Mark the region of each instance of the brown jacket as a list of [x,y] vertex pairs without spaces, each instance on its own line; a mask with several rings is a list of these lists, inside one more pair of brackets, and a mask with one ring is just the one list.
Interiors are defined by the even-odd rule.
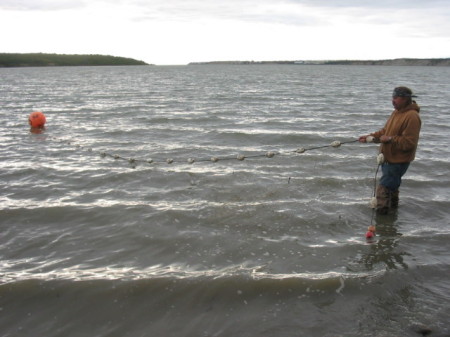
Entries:
[[407,163],[414,160],[419,138],[419,135],[421,127],[421,120],[419,115],[420,107],[414,102],[401,110],[394,110],[385,125],[383,129],[373,133],[371,135],[377,138],[381,137],[382,135],[391,136],[392,138],[391,142],[381,144],[380,148],[380,152],[384,154],[385,160],[389,163]]

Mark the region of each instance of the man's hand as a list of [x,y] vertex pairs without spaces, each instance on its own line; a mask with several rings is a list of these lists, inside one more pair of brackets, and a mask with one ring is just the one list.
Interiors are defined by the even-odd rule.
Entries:
[[360,136],[359,138],[359,142],[364,143],[368,142],[367,141],[367,135],[365,136]]
[[364,143],[380,143],[380,139],[372,136],[371,135],[367,135],[365,136],[360,136],[359,138],[359,142]]

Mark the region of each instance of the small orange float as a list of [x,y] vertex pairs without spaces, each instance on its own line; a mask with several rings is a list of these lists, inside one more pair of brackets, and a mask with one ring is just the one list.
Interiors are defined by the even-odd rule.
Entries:
[[375,236],[376,229],[375,226],[372,225],[368,227],[368,231],[365,236],[366,236],[366,239],[373,239]]
[[39,111],[35,111],[37,112],[32,112],[29,117],[29,123],[32,128],[43,128],[45,124],[46,120],[46,119],[45,115],[41,112]]

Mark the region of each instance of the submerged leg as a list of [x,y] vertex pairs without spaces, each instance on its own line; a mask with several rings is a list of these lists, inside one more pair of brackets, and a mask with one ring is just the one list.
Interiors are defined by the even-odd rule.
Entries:
[[387,214],[389,210],[391,207],[391,197],[392,193],[390,192],[388,188],[382,185],[378,185],[377,188],[376,192],[377,206],[377,213],[380,214]]
[[391,193],[391,207],[394,208],[398,208],[399,202],[399,191],[398,189],[392,192]]

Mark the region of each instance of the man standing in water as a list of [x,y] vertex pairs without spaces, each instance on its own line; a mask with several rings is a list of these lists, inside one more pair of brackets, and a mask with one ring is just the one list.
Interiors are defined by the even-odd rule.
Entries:
[[383,153],[385,162],[381,165],[382,171],[382,176],[376,190],[377,210],[378,214],[387,214],[390,208],[394,208],[398,207],[399,199],[399,189],[402,177],[406,172],[410,164],[414,159],[418,143],[421,126],[421,120],[419,114],[420,108],[412,98],[416,97],[408,87],[398,87],[394,89],[392,96],[392,103],[395,109],[381,130],[359,138],[360,142],[364,143],[368,141],[368,137],[372,136],[374,142],[381,143],[380,148],[380,153]]

